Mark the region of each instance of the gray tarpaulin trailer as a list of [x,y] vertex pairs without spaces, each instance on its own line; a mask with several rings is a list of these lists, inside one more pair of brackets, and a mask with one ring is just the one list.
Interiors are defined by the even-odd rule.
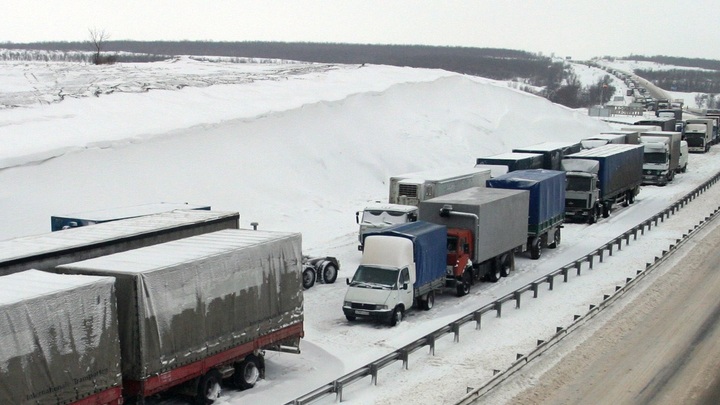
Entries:
[[303,289],[301,283],[301,234],[239,229],[215,232],[60,266],[56,270],[63,273],[110,276],[115,277],[116,283],[124,391],[129,398],[142,398],[187,382],[183,387],[195,392],[198,398],[209,395],[222,377],[233,377],[236,385],[247,388],[253,385],[263,367],[261,349],[299,352],[299,341],[303,334]]
[[30,270],[0,277],[0,379],[0,404],[121,404],[123,400],[121,393],[120,354],[114,284],[112,277],[95,277],[53,274],[37,270]]
[[109,222],[93,225],[0,241],[0,275],[5,275],[33,268],[43,270],[51,269],[59,265],[123,251],[224,229],[237,229],[239,225],[239,214],[235,212],[196,210],[177,210],[152,215]]

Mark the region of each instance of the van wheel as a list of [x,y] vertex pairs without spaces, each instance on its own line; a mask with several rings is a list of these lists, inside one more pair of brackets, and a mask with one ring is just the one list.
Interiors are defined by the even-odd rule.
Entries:
[[400,307],[396,307],[393,311],[392,315],[389,322],[390,326],[393,327],[397,325],[402,322],[403,316],[403,311]]
[[434,299],[435,299],[434,295],[434,291],[431,291],[427,293],[426,297],[422,302],[422,308],[425,310],[429,310],[433,308],[434,306]]
[[196,401],[195,401],[197,405],[207,405],[212,404],[219,398],[221,390],[220,385],[221,375],[215,370],[211,370],[199,379],[197,390]]
[[314,269],[308,267],[303,270],[302,275],[302,284],[304,288],[304,289],[308,289],[314,286],[316,278],[316,274]]
[[242,390],[253,388],[259,379],[260,377],[260,359],[254,355],[249,355],[242,361],[235,364],[235,370],[233,376],[233,384],[238,388]]

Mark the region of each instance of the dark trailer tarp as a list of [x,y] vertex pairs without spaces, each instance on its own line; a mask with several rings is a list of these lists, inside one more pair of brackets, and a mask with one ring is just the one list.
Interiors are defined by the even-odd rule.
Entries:
[[525,170],[512,172],[487,181],[487,187],[517,190],[526,190],[530,192],[528,223],[528,234],[533,235],[539,234],[564,220],[565,212],[566,177],[565,172],[561,171],[545,170],[540,169],[536,170]]
[[36,270],[30,270],[0,277],[0,372],[0,404],[67,404],[101,394],[111,398],[120,398],[121,388],[120,361],[117,316],[113,279],[109,277],[96,277],[54,274]]
[[366,237],[373,235],[386,235],[403,237],[413,241],[413,246],[414,260],[416,264],[416,282],[415,287],[423,286],[445,276],[446,263],[447,229],[445,226],[423,221],[410,222],[368,232],[363,236]]
[[0,276],[32,268],[43,270],[50,270],[59,265],[178,239],[225,229],[237,229],[239,225],[239,213],[235,212],[195,210],[176,210],[174,211],[81,227],[0,241]]
[[642,182],[642,172],[644,149],[643,145],[613,144],[607,145],[582,151],[578,153],[567,156],[566,159],[579,159],[594,160],[599,162],[598,175],[598,181],[602,199],[612,198],[635,187],[639,187]]
[[517,170],[534,169],[539,169],[543,167],[544,158],[542,154],[536,153],[521,153],[511,152],[492,156],[476,158],[476,165],[506,166],[509,172]]
[[292,325],[301,325],[303,321],[303,300],[301,280],[301,234],[241,229],[220,231],[60,266],[59,272],[111,276],[116,277],[123,379],[138,381],[202,360],[211,355],[231,349]]

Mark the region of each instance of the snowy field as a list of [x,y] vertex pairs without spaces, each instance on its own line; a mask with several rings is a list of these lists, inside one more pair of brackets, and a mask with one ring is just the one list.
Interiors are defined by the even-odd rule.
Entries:
[[[239,211],[243,228],[256,220],[262,229],[302,232],[304,253],[338,256],[342,267],[337,284],[317,285],[305,293],[306,334],[300,355],[268,353],[266,378],[249,392],[225,391],[220,404],[262,403],[283,404],[424,335],[589,252],[663,208],[720,169],[718,151],[691,156],[688,170],[667,187],[644,187],[633,206],[617,210],[596,225],[571,224],[565,227],[560,248],[545,251],[540,261],[517,257],[517,272],[495,284],[482,283],[460,299],[449,293],[438,298],[432,312],[412,311],[395,329],[367,322],[347,323],[341,309],[346,277],[351,277],[361,254],[356,250],[357,226],[354,213],[368,201],[386,199],[388,176],[425,169],[473,167],[475,158],[545,141],[576,141],[613,127],[578,112],[508,87],[506,83],[443,71],[382,66],[332,65],[297,63],[217,63],[181,58],[173,61],[97,67],[70,63],[3,63],[0,75],[0,185],[0,203],[4,220],[0,240],[50,231],[50,215],[164,201],[212,205],[213,209]],[[398,364],[381,371],[377,388],[367,379],[345,389],[345,404],[452,403],[514,360],[515,354],[525,352],[599,299],[685,231],[687,223],[667,223],[604,264],[552,292],[541,291],[539,300],[525,299],[522,310],[504,310],[502,318],[486,317],[481,331],[463,330],[458,344],[450,336],[438,342],[435,357],[422,350],[412,355],[407,372]],[[677,216],[691,223],[706,214],[700,198]],[[317,403],[335,403],[332,395]],[[179,398],[164,403],[184,403]]]

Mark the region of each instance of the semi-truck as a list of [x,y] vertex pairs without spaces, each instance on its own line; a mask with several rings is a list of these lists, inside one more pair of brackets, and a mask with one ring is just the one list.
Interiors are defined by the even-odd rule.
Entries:
[[60,275],[32,269],[0,277],[0,343],[0,404],[38,404],[119,405],[123,403],[120,367],[120,351],[114,279],[110,277],[96,277]]
[[556,248],[561,242],[561,230],[565,215],[566,175],[563,171],[537,169],[516,171],[488,180],[487,187],[492,188],[515,190],[529,190],[529,203],[526,250],[530,253],[531,259],[540,259],[543,247]]
[[510,152],[484,157],[476,158],[476,168],[493,167],[501,167],[502,173],[511,172],[516,170],[537,169],[543,168],[545,157],[540,153],[532,153]]
[[525,213],[529,212],[529,192],[524,190],[514,190],[487,188],[472,188],[425,201],[420,204],[420,216],[421,220],[447,226],[447,245],[445,262],[446,266],[446,287],[455,288],[458,296],[469,294],[472,284],[484,279],[494,283],[514,270],[514,253],[524,251],[528,230],[528,220]]
[[566,173],[567,180],[565,213],[567,221],[577,221],[584,220],[591,224],[595,223],[601,214],[606,219],[615,205],[621,203],[626,206],[634,202],[643,180],[643,145],[621,145],[613,144],[586,150],[567,156],[563,161],[563,168]]
[[131,206],[102,209],[61,215],[55,215],[51,216],[51,231],[56,231],[124,219],[132,218],[177,210],[210,210],[211,206],[182,203],[177,203],[161,202]]
[[274,232],[242,229],[229,229],[58,266],[54,272],[65,274],[114,277],[115,283],[123,396],[129,401],[142,402],[147,397],[173,388],[173,392],[193,396],[199,404],[211,403],[219,396],[221,379],[240,389],[249,389],[264,375],[264,350],[299,353],[299,343],[303,335],[303,291],[300,272],[301,258],[301,235],[297,233]]
[[578,152],[583,148],[579,142],[545,142],[513,149],[512,152],[517,153],[522,153],[543,154],[543,162],[542,169],[553,170],[560,170],[560,165],[563,157],[569,154]]
[[58,265],[123,251],[224,229],[237,229],[239,225],[239,212],[195,210],[176,210],[174,211],[102,223],[91,226],[76,227],[58,232],[51,232],[0,241],[0,276],[33,268],[41,270],[49,270]]
[[351,322],[360,317],[368,317],[394,326],[401,322],[406,312],[415,306],[428,310],[433,307],[436,292],[445,286],[445,265],[447,230],[445,226],[422,221],[411,222],[371,231],[364,235],[364,249],[360,263],[352,278],[347,280],[348,287],[344,300],[342,309],[347,320]]
[[422,171],[393,176],[389,180],[389,196],[388,203],[377,202],[371,203],[364,207],[362,211],[356,211],[356,221],[359,225],[358,240],[358,250],[363,251],[363,234],[369,230],[381,228],[392,225],[417,221],[418,211],[418,203],[423,200],[472,187],[482,187],[491,176],[491,170],[483,168],[444,169]]
[[688,144],[689,152],[706,153],[710,148],[713,142],[713,134],[714,120],[707,118],[700,118],[696,119],[687,119],[684,132],[685,139]]
[[643,180],[643,184],[650,184],[663,186],[673,181],[675,174],[679,167],[681,139],[681,133],[677,132],[661,131],[644,132],[641,136],[641,141],[644,147]]
[[659,126],[662,131],[676,131],[676,125],[677,121],[674,117],[666,116],[660,116],[662,117],[646,118],[638,121],[633,124],[637,125],[646,126],[644,125]]

